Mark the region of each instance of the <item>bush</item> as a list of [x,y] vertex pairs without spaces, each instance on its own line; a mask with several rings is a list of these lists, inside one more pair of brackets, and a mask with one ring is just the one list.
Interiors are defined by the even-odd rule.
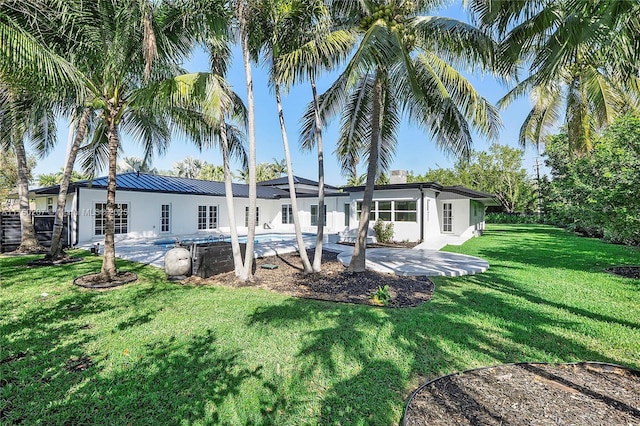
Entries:
[[541,216],[533,214],[505,213],[487,213],[485,217],[486,223],[497,224],[534,224],[545,223],[544,218]]
[[375,223],[373,227],[377,241],[380,243],[388,243],[392,241],[394,236],[394,228],[393,223],[386,223],[382,220],[378,219]]

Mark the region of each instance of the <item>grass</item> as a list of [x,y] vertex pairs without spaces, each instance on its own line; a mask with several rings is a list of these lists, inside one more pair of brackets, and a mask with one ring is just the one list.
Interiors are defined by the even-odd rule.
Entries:
[[[531,225],[492,225],[484,236],[449,250],[487,258],[492,266],[484,275],[437,280],[434,300],[417,308],[399,310],[303,300],[251,288],[190,287],[167,282],[159,269],[121,261],[118,268],[138,272],[140,281],[111,291],[96,292],[72,286],[73,277],[99,270],[100,259],[87,254],[83,263],[49,268],[23,268],[32,257],[1,257],[0,314],[0,423],[49,424],[230,424],[280,424],[387,425],[399,423],[408,393],[428,378],[475,367],[521,361],[605,361],[640,368],[640,282],[603,273],[605,267],[620,264],[640,264],[639,250],[578,237],[551,227]],[[92,363],[83,371],[68,368],[88,356]]]

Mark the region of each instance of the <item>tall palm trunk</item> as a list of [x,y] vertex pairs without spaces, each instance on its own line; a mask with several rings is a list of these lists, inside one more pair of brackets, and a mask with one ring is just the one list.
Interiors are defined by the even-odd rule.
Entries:
[[115,123],[117,112],[116,110],[109,111],[108,126],[108,138],[109,154],[108,177],[105,221],[104,253],[102,267],[101,271],[102,277],[105,281],[111,281],[116,278],[117,273],[115,259],[115,245],[114,241],[115,223],[115,206],[116,184],[116,170],[118,143],[118,135],[116,123]]
[[310,75],[310,83],[312,91],[314,107],[315,129],[316,142],[317,146],[318,164],[318,206],[317,231],[316,244],[313,263],[313,272],[320,272],[321,268],[323,240],[325,221],[324,213],[325,209],[325,196],[324,173],[324,158],[322,134],[322,125],[319,111],[319,105],[316,84],[313,75]]
[[63,256],[62,245],[62,234],[64,223],[64,216],[67,197],[67,193],[71,178],[75,162],[80,145],[86,134],[87,127],[90,111],[87,107],[83,112],[78,123],[74,140],[69,151],[64,170],[58,196],[56,214],[54,222],[51,246],[47,255],[47,258],[54,260]]
[[366,268],[366,244],[369,227],[369,220],[376,176],[378,163],[380,138],[381,126],[380,122],[383,99],[383,85],[381,73],[379,69],[376,73],[376,78],[374,88],[373,101],[371,131],[371,138],[368,162],[367,175],[360,216],[357,237],[349,268],[353,272],[364,272]]
[[295,186],[288,140],[280,94],[280,86],[276,81],[275,86],[275,95],[277,104],[279,120],[284,149],[291,203],[297,244],[301,260],[303,265],[304,273],[308,273],[312,272],[312,268],[305,247],[298,215],[297,196],[295,190]]
[[235,275],[239,278],[243,272],[243,261],[239,243],[235,217],[234,199],[233,194],[232,176],[230,168],[230,152],[228,144],[226,123],[223,120],[220,126],[220,135],[222,148],[223,166],[225,186],[225,195],[230,228],[232,251],[233,255]]
[[252,74],[249,51],[246,14],[245,9],[246,5],[244,0],[240,0],[238,8],[238,16],[246,86],[247,92],[248,124],[249,165],[248,163],[249,183],[248,196],[249,200],[248,211],[248,231],[244,264],[244,270],[239,278],[243,281],[249,280],[252,276],[253,271],[254,251],[254,242],[256,222],[257,200],[256,175],[256,149],[255,126],[255,112],[253,88]]
[[37,240],[34,226],[30,212],[29,205],[29,190],[28,186],[29,182],[27,158],[22,135],[18,135],[14,137],[14,146],[17,162],[19,209],[21,228],[21,243],[17,250],[19,252],[39,252],[44,249]]

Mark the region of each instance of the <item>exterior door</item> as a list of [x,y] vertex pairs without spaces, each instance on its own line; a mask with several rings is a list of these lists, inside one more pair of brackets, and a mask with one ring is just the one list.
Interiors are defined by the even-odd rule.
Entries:
[[452,231],[452,203],[443,203],[443,232],[446,233],[451,233]]
[[160,222],[161,227],[160,231],[163,233],[167,233],[170,232],[170,205],[168,204],[162,204],[161,207],[161,224]]

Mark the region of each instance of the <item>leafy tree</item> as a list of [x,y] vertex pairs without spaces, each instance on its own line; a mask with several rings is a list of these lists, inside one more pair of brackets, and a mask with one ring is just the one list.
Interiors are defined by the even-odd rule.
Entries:
[[[61,170],[55,173],[42,174],[38,176],[38,182],[39,186],[44,187],[58,185],[62,182],[64,175],[64,167]],[[76,182],[87,179],[90,177],[79,172],[74,169],[70,177],[70,182]]]
[[[256,165],[255,173],[257,182],[262,182],[282,177],[282,174],[280,165],[268,162],[261,162]],[[244,182],[248,183],[249,179],[249,170],[245,168],[245,169],[238,170],[238,178]]]
[[470,160],[467,164],[460,162],[457,166],[457,173],[460,181],[472,188],[495,195],[504,210],[508,213],[513,213],[517,211],[533,211],[536,199],[534,187],[522,165],[523,150],[515,149],[505,145],[492,144],[487,152],[482,151],[473,153]]
[[[339,148],[337,152],[364,152],[368,163],[367,176],[355,248],[349,269],[358,273],[365,270],[366,239],[375,180],[379,173],[387,170],[397,145],[397,132],[403,114],[431,135],[438,146],[456,155],[465,156],[469,154],[472,141],[470,127],[489,138],[496,137],[499,119],[496,111],[452,65],[468,64],[478,70],[491,68],[495,45],[490,38],[472,26],[452,19],[422,15],[437,6],[440,2],[364,2],[354,1],[332,2],[333,24],[336,28],[347,28],[358,35],[358,41],[345,69],[333,84],[319,99],[321,123],[325,123],[333,116],[342,114],[338,147],[352,145],[356,148]],[[305,114],[304,135],[313,127],[312,114]]]
[[640,116],[630,115],[619,119],[610,126],[602,137],[595,138],[593,150],[587,155],[577,156],[567,148],[566,140],[567,134],[561,134],[549,139],[545,145],[546,165],[551,168],[552,178],[545,200],[545,209],[550,221],[591,236],[603,237],[612,242],[636,245],[640,244],[640,166]]
[[173,169],[176,176],[188,178],[193,179],[197,178],[200,174],[205,166],[207,165],[206,161],[198,159],[189,156],[184,159],[178,162],[173,165]]
[[221,182],[224,181],[224,166],[216,166],[212,164],[206,163],[201,169],[197,177],[197,179],[213,181]]
[[153,168],[146,160],[138,157],[122,157],[118,162],[116,167],[117,173],[123,173],[130,172],[134,171],[142,173],[147,173],[156,174],[158,173],[157,169]]

